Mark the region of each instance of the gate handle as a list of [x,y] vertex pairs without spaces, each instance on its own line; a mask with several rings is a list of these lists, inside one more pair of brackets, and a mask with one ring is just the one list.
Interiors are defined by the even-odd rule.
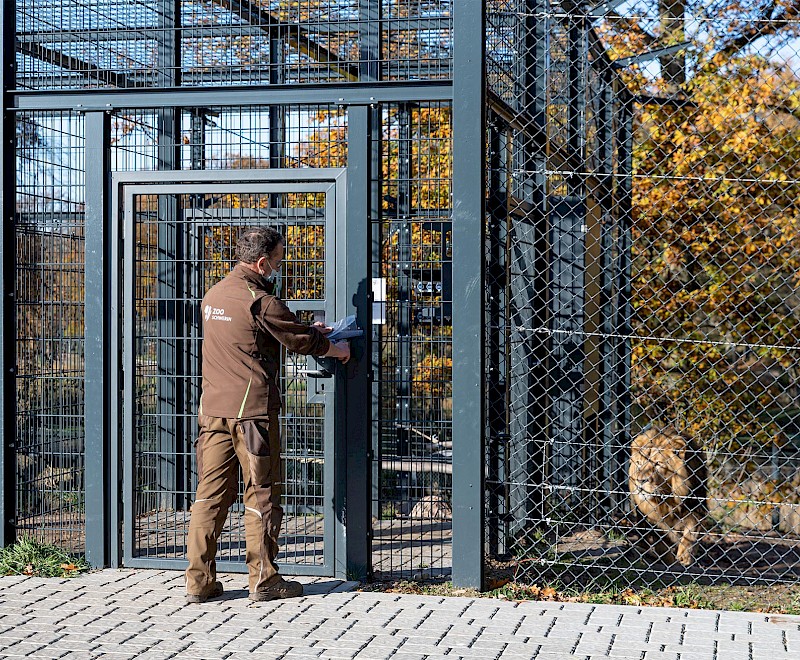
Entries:
[[309,378],[329,378],[333,377],[333,373],[326,369],[321,369],[319,370],[299,370],[296,374],[303,375]]

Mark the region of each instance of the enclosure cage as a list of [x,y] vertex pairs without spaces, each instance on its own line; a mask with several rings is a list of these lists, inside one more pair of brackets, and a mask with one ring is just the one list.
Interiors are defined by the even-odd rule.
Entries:
[[[754,581],[795,579],[798,568],[798,311],[798,83],[787,54],[794,45],[797,16],[681,2],[504,0],[19,0],[3,3],[3,161],[2,544],[26,534],[59,545],[99,566],[182,568],[194,489],[203,294],[233,266],[235,239],[245,226],[276,226],[287,239],[282,298],[306,322],[355,314],[366,336],[355,343],[352,364],[332,369],[303,356],[286,355],[280,376],[285,399],[281,418],[285,513],[279,558],[288,573],[382,579],[452,579],[457,585],[480,586],[509,578],[527,582],[703,578]],[[243,509],[234,504],[218,544],[220,568],[244,569]]]

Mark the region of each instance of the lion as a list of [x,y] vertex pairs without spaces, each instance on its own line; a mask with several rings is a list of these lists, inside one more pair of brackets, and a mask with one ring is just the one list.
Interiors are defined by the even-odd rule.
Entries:
[[649,428],[632,440],[629,473],[629,489],[634,511],[642,515],[653,527],[643,538],[655,535],[655,544],[648,544],[648,549],[671,562],[676,561],[685,566],[691,565],[695,559],[695,549],[707,512],[707,472],[703,450],[694,439],[680,433],[673,426],[660,429]]

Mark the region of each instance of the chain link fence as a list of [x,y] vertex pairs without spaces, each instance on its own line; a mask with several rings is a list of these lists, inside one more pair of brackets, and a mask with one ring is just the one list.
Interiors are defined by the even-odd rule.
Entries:
[[539,0],[496,0],[487,6],[488,80],[488,316],[487,546],[489,567],[521,582],[589,586],[601,584],[671,584],[688,578],[722,582],[795,581],[800,557],[800,297],[800,185],[800,45],[798,3],[697,3],[686,0],[585,4]]

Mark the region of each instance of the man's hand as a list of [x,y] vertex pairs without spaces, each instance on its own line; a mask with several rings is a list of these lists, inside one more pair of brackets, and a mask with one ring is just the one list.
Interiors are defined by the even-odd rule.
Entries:
[[325,355],[325,357],[333,357],[339,360],[343,363],[347,363],[351,357],[350,346],[349,342],[346,340],[338,342],[331,342],[329,350]]
[[322,322],[316,322],[311,325],[324,335],[329,334],[333,329]]

